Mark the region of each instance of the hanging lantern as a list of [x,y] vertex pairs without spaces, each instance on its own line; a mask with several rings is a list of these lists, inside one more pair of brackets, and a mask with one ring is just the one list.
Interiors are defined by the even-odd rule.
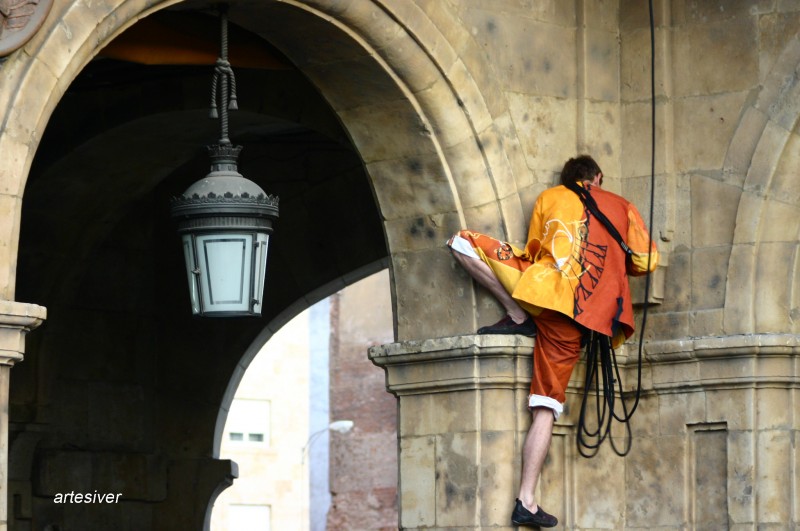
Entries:
[[[259,316],[262,310],[269,236],[273,230],[273,222],[278,216],[278,198],[267,194],[256,184],[242,176],[237,169],[237,161],[241,146],[233,146],[228,137],[227,111],[236,109],[235,79],[227,59],[227,19],[224,11],[221,16],[222,24],[222,53],[217,62],[212,88],[211,116],[215,118],[219,116],[221,124],[221,137],[218,143],[208,147],[211,160],[211,171],[206,177],[190,186],[183,195],[172,200],[171,213],[178,221],[178,231],[182,240],[193,314],[208,317]],[[221,103],[217,114],[217,89],[218,85]]]

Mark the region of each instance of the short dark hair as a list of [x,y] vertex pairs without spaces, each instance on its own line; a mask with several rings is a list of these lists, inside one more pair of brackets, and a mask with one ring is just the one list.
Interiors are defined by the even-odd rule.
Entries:
[[598,173],[602,173],[600,167],[592,157],[588,155],[580,155],[574,158],[570,158],[565,164],[561,172],[560,179],[561,184],[567,186],[583,181],[591,181]]

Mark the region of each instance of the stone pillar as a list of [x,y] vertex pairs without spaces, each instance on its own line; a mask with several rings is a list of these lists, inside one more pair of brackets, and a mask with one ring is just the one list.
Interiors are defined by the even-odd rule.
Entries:
[[[458,528],[462,529],[510,526],[510,517],[519,477],[519,451],[530,423],[529,415],[525,407],[529,389],[533,340],[519,336],[487,336],[468,335],[391,344],[370,348],[370,359],[385,370],[388,390],[398,397],[399,481],[400,529]],[[540,489],[545,490],[551,485],[542,480]]]
[[39,326],[46,317],[46,308],[37,305],[20,303],[12,301],[0,301],[0,531],[5,531],[7,527],[8,479],[8,424],[10,371],[14,364],[23,359],[24,347],[24,339],[27,332]]
[[[740,530],[760,528],[796,529],[800,512],[800,454],[797,443],[799,431],[800,338],[795,334],[751,334],[646,343],[642,399],[631,423],[633,449],[624,459],[614,455],[607,440],[595,459],[578,458],[574,435],[585,367],[579,362],[570,384],[565,411],[556,424],[553,439],[538,488],[537,500],[568,529],[725,529]],[[398,397],[400,527],[404,529],[453,529],[510,528],[510,516],[519,481],[521,447],[531,419],[525,407],[530,377],[533,340],[515,336],[466,336],[388,344],[370,349],[371,361],[385,369],[388,390]],[[636,383],[635,357],[624,351],[618,355],[624,388],[630,392]],[[615,429],[616,447],[624,447],[624,433]]]

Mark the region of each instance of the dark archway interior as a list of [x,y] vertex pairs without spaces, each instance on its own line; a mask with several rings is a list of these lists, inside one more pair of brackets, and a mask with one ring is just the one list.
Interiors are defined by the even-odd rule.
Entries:
[[[107,452],[112,463],[128,457],[144,455],[155,479],[181,459],[210,457],[217,412],[234,367],[257,334],[278,314],[316,289],[388,255],[381,220],[363,164],[333,113],[315,89],[296,68],[236,68],[240,111],[231,114],[231,140],[244,147],[239,162],[240,173],[280,199],[280,215],[270,246],[263,318],[251,319],[192,319],[179,239],[169,212],[170,200],[210,170],[205,146],[218,140],[219,122],[207,119],[213,65],[146,65],[100,57],[86,67],[61,100],[43,134],[25,191],[21,229],[16,299],[48,307],[48,321],[28,339],[26,360],[13,371],[11,398],[12,442],[36,423],[41,433],[33,462],[15,468],[19,481],[33,479],[33,501],[41,500],[43,514],[61,509],[46,501],[58,489],[103,489],[96,478],[88,485],[65,484],[84,473],[79,456],[92,452],[92,468]],[[173,503],[162,487],[151,486],[136,494],[136,500]]]

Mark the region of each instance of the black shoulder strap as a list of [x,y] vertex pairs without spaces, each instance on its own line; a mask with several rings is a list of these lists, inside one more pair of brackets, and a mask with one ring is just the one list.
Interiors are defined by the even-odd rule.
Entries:
[[610,234],[618,243],[624,252],[628,255],[632,255],[633,252],[623,239],[617,230],[607,217],[600,211],[595,200],[591,195],[587,189],[576,184],[566,185],[566,187],[577,194],[589,212],[597,218],[606,228]]

